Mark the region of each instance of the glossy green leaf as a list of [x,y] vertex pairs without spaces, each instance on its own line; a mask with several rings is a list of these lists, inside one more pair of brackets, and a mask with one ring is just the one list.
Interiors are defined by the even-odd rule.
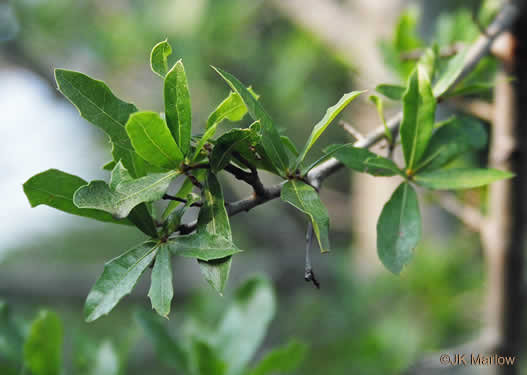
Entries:
[[45,310],[40,312],[29,328],[29,332],[24,345],[24,363],[26,368],[30,370],[33,375],[59,375],[61,371],[63,332],[62,324],[59,318],[55,313]]
[[290,180],[282,187],[281,195],[281,199],[295,207],[309,216],[313,225],[313,228],[316,235],[321,252],[326,252],[330,250],[329,231],[329,216],[326,208],[320,200],[318,193],[316,192],[314,188],[300,181]]
[[190,94],[186,75],[182,61],[180,59],[166,75],[164,86],[165,114],[168,127],[181,151],[186,156],[190,148],[191,130],[191,109]]
[[159,314],[164,317],[168,317],[173,296],[173,291],[171,263],[171,256],[168,245],[161,244],[157,253],[151,276],[151,285],[148,295],[151,299],[152,307]]
[[112,171],[116,164],[116,161],[114,160],[112,160],[103,165],[102,169],[108,171]]
[[248,150],[252,146],[259,140],[260,122],[258,121],[251,125],[249,129],[233,129],[225,133],[217,140],[210,157],[210,164],[213,172],[218,172],[227,166],[231,159],[233,152],[244,148]]
[[509,172],[492,169],[464,168],[458,169],[449,169],[420,173],[414,177],[416,183],[427,188],[442,190],[449,190],[468,189],[487,185],[493,182],[504,179],[513,177],[515,175]]
[[239,80],[229,73],[218,68],[214,68],[218,73],[241,98],[247,107],[247,109],[254,121],[261,121],[262,145],[266,153],[277,170],[283,174],[288,170],[289,164],[289,160],[287,154],[281,141],[280,136],[270,117],[265,111],[259,102],[255,99],[253,95]]
[[89,184],[78,189],[73,196],[73,201],[76,206],[80,208],[93,208],[108,212],[117,218],[123,218],[127,217],[131,210],[141,203],[154,201],[162,198],[170,183],[179,173],[177,170],[165,173],[148,175],[134,180],[122,182],[113,190],[103,181],[98,180],[90,182]]
[[197,160],[198,156],[200,156],[200,152],[202,151],[206,143],[215,135],[217,128],[218,124],[214,124],[214,125],[207,129],[200,139],[197,145],[196,145],[194,153],[191,160],[193,161]]
[[147,241],[129,250],[105,264],[103,273],[96,282],[89,294],[86,301],[84,310],[85,320],[91,322],[108,313],[115,307],[122,298],[131,292],[141,275],[152,262],[156,255],[159,245],[158,243],[151,241]]
[[205,261],[220,259],[224,258],[242,251],[235,246],[231,240],[217,234],[213,234],[202,231],[188,235],[178,236],[170,239],[166,244],[170,251],[177,255],[194,258]]
[[453,83],[457,80],[461,73],[462,73],[466,57],[467,57],[468,49],[467,47],[465,50],[459,53],[454,57],[450,60],[445,70],[441,73],[439,78],[433,89],[433,93],[436,98],[443,96],[451,87]]
[[322,134],[340,112],[352,101],[365,91],[355,91],[346,94],[333,106],[329,108],[324,116],[314,127],[311,134],[306,143],[304,147],[296,161],[296,169],[304,159],[310,149],[316,141]]
[[400,273],[404,266],[408,264],[413,255],[413,251],[417,245],[421,237],[421,218],[416,193],[410,184],[403,182],[395,191],[388,202],[384,206],[377,224],[377,244],[378,254],[380,259],[387,269],[396,274]]
[[426,151],[416,169],[416,171],[429,171],[437,169],[445,165],[466,152],[480,149],[486,146],[487,142],[487,133],[481,122],[470,117],[463,117],[459,118],[455,118],[442,126],[434,133],[431,139]]
[[[218,235],[232,242],[232,234],[228,215],[226,209],[222,189],[215,175],[209,172],[203,184],[202,197],[203,205],[200,210],[196,233],[208,233],[214,235]],[[232,257],[228,256],[217,260],[205,261],[198,260],[202,274],[210,285],[221,294],[222,294],[228,279],[232,262]]]
[[144,163],[134,151],[127,134],[125,130],[125,125],[128,119],[129,115],[137,111],[136,106],[118,99],[110,90],[104,82],[90,78],[82,73],[60,69],[55,69],[55,76],[59,90],[79,111],[82,117],[103,130],[110,138],[113,145],[113,155],[115,161],[121,160],[133,177],[139,177],[144,175]]
[[174,368],[184,374],[189,373],[188,368],[188,356],[185,350],[169,333],[169,329],[161,322],[159,317],[154,314],[150,311],[146,311],[140,310],[135,313],[136,318],[146,335],[152,343],[155,350],[154,351],[161,361],[171,368]]
[[393,138],[392,133],[388,127],[385,119],[384,112],[383,103],[382,99],[375,95],[370,95],[369,100],[375,105],[380,118],[383,124],[386,138],[389,142],[391,145],[393,142]]
[[241,287],[237,291],[233,302],[228,309],[219,325],[216,337],[214,339],[214,343],[222,359],[229,364],[229,375],[240,374],[258,349],[264,338],[269,324],[274,316],[276,307],[275,297],[271,285],[263,279],[255,278],[248,281]]
[[368,173],[375,176],[393,176],[402,173],[395,163],[391,160],[378,155],[364,148],[358,148],[353,146],[353,144],[346,144],[344,145],[331,145],[325,149],[326,156],[331,156],[342,162],[347,167],[359,172]]
[[172,49],[169,43],[165,40],[156,44],[153,48],[151,52],[150,58],[151,70],[162,78],[165,78],[169,70],[168,63],[168,58],[172,53]]
[[386,84],[381,84],[377,86],[375,90],[386,97],[390,99],[395,100],[397,101],[402,100],[404,94],[406,90],[406,87],[398,85]]
[[304,359],[307,353],[307,346],[299,341],[293,340],[286,345],[272,350],[264,356],[262,360],[247,374],[250,375],[269,375],[277,373],[289,373],[295,371],[300,365]]
[[79,177],[54,169],[50,169],[34,176],[24,183],[23,188],[32,208],[42,204],[74,215],[91,218],[99,221],[130,225],[131,223],[127,220],[115,220],[109,213],[94,209],[90,209],[78,208],[73,202],[73,197],[76,190],[88,183]]
[[407,169],[412,170],[417,164],[426,150],[429,141],[433,131],[435,118],[436,100],[433,95],[430,85],[430,81],[426,72],[420,65],[409,78],[408,88],[403,98],[403,117],[400,128],[401,141]]
[[164,120],[160,117],[157,112],[138,112],[131,115],[126,125],[126,131],[136,152],[145,160],[155,166],[170,169],[178,168],[183,159],[183,155],[171,134]]

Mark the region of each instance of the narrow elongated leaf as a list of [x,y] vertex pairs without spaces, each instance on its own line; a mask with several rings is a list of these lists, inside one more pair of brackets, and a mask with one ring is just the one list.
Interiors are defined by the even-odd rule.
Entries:
[[79,111],[82,117],[101,129],[109,136],[113,145],[113,155],[115,161],[121,160],[133,177],[139,177],[144,175],[144,168],[143,163],[134,151],[124,127],[128,119],[129,115],[137,111],[137,107],[133,104],[127,103],[119,99],[115,96],[104,82],[93,79],[83,74],[78,72],[60,69],[55,69],[55,76],[59,90]]
[[158,75],[164,79],[169,70],[168,63],[168,58],[172,53],[172,49],[169,43],[165,40],[156,44],[153,48],[151,52],[150,61],[152,71]]
[[127,216],[134,207],[144,202],[149,202],[161,199],[163,195],[166,191],[172,179],[179,174],[178,170],[160,174],[153,174],[133,180],[120,183],[113,191],[104,181],[97,180],[89,183],[89,184],[78,189],[75,193],[73,199],[75,205],[80,208],[93,208],[108,212],[117,218],[123,218]]
[[183,155],[171,134],[164,120],[160,117],[158,113],[144,111],[146,112],[138,112],[131,115],[126,125],[126,131],[136,152],[144,159],[155,166],[169,169],[173,169],[177,168],[183,159]]
[[425,71],[431,82],[433,81],[436,72],[438,61],[439,52],[438,45],[434,44],[431,48],[426,49],[423,54],[420,58],[418,63],[423,67]]
[[168,126],[179,148],[184,155],[187,155],[190,148],[191,128],[191,109],[190,94],[186,76],[183,64],[180,59],[166,75],[164,86],[165,114]]
[[447,190],[451,189],[455,190],[462,189],[468,189],[487,185],[493,182],[504,179],[513,177],[515,175],[509,172],[492,169],[464,168],[458,169],[447,169],[421,173],[415,176],[415,182],[420,185],[432,189]]
[[24,333],[15,320],[16,318],[6,303],[0,300],[0,353],[4,361],[6,360],[10,362],[14,365],[18,366],[23,353]]
[[406,89],[404,86],[388,84],[381,84],[377,86],[375,90],[386,97],[390,99],[398,101],[402,99]]
[[260,122],[258,121],[251,125],[249,129],[232,129],[221,136],[217,141],[210,157],[210,164],[213,172],[218,172],[227,166],[231,159],[232,153],[240,149],[246,149],[248,150],[259,140]]
[[128,219],[139,229],[144,233],[149,236],[153,238],[158,238],[158,233],[153,218],[148,209],[145,203],[141,203],[133,208],[129,214]]
[[157,311],[157,313],[166,318],[170,312],[171,303],[173,296],[173,291],[172,276],[170,256],[171,255],[169,249],[165,244],[161,244],[157,253],[154,266],[152,270],[151,279],[151,284],[148,296],[150,297],[153,309]]
[[388,202],[385,205],[382,211],[377,224],[377,242],[378,254],[380,259],[387,269],[396,274],[399,274],[403,268],[411,259],[413,252],[421,237],[421,219],[418,204],[417,196],[410,184],[403,182],[395,191]]
[[265,111],[259,102],[255,99],[253,95],[239,80],[229,73],[218,68],[214,68],[218,73],[241,98],[247,107],[247,109],[254,121],[260,120],[262,128],[262,145],[266,153],[277,170],[283,174],[288,170],[289,164],[289,159],[281,141],[280,136],[270,117]]
[[[198,218],[198,224],[196,233],[218,235],[232,242],[232,234],[228,215],[225,206],[222,189],[215,175],[209,172],[203,184],[202,197],[203,203]],[[202,274],[210,285],[221,294],[222,294],[228,279],[232,262],[232,256],[227,257],[215,260],[207,261],[198,260]]]
[[264,357],[247,375],[269,375],[277,373],[289,373],[294,371],[299,367],[305,356],[307,351],[306,345],[296,340],[293,340],[286,345],[272,350],[264,356]]
[[156,255],[159,244],[152,241],[148,241],[129,250],[105,264],[103,272],[91,290],[86,301],[84,310],[85,320],[91,322],[108,313],[115,307],[122,298],[131,292],[140,277],[145,270],[152,262]]
[[325,154],[327,157],[332,156],[341,162],[346,166],[358,172],[368,173],[375,176],[393,176],[402,173],[395,163],[391,160],[378,155],[364,148],[357,148],[352,145],[354,144],[347,144],[343,145],[331,145],[325,149]]
[[55,313],[43,310],[39,313],[37,318],[32,323],[29,329],[29,333],[24,345],[24,365],[35,375],[59,375],[61,371],[63,332],[62,324],[59,318]]
[[178,236],[168,241],[166,244],[170,251],[177,255],[194,258],[205,261],[220,259],[224,258],[242,251],[235,246],[232,241],[220,235],[203,232],[198,232],[188,235]]
[[255,278],[248,281],[236,291],[235,299],[227,311],[219,325],[217,333],[214,341],[215,347],[219,352],[221,358],[229,364],[229,375],[240,374],[257,350],[264,338],[269,324],[275,313],[276,306],[275,297],[272,288],[268,282],[260,278]]
[[284,135],[281,135],[280,137],[284,146],[291,154],[293,156],[296,158],[299,156],[299,153],[295,145],[290,138]]
[[131,223],[127,220],[115,220],[109,213],[94,209],[82,209],[77,207],[73,202],[73,197],[76,190],[88,183],[79,177],[54,169],[50,169],[34,176],[24,183],[23,188],[31,206],[34,207],[43,204],[74,215],[91,218],[99,221],[130,225]]
[[345,94],[334,106],[329,108],[324,116],[314,127],[311,134],[306,143],[304,147],[296,161],[296,169],[304,159],[310,149],[316,141],[335,118],[348,104],[361,94],[364,92],[362,91],[356,91]]
[[191,373],[188,370],[188,355],[184,348],[169,334],[170,330],[162,324],[159,317],[149,311],[140,310],[135,313],[136,318],[146,335],[152,343],[155,350],[154,351],[161,361],[172,368],[174,368],[184,374]]
[[321,252],[326,252],[330,250],[329,231],[329,216],[326,208],[320,200],[318,193],[316,192],[314,188],[302,182],[294,180],[289,180],[283,187],[281,193],[281,199],[286,202],[292,205],[309,216],[313,225],[313,228],[316,235]]
[[436,102],[431,89],[429,79],[423,67],[419,66],[410,77],[407,90],[403,98],[403,118],[401,124],[400,131],[401,141],[407,169],[411,171],[420,160],[426,149],[434,127]]
[[436,98],[440,97],[446,93],[446,91],[450,89],[452,84],[457,80],[461,73],[463,69],[464,64],[468,51],[468,47],[450,60],[444,72],[441,72],[440,78],[434,86],[433,93]]
[[439,128],[433,135],[426,151],[416,169],[421,171],[420,173],[437,169],[443,166],[466,152],[483,148],[487,143],[487,134],[485,129],[481,122],[469,117],[462,117],[460,118],[455,118]]

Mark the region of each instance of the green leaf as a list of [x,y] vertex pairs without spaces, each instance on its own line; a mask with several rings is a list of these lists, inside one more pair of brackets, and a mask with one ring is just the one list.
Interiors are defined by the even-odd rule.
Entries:
[[135,105],[122,101],[115,96],[104,82],[90,78],[82,73],[60,69],[55,69],[55,76],[59,90],[79,111],[82,117],[103,130],[110,138],[113,145],[113,155],[115,161],[121,160],[133,177],[139,177],[144,175],[144,162],[135,153],[125,130],[125,125],[130,115],[138,110]]
[[421,237],[421,218],[419,210],[417,196],[410,184],[403,182],[395,191],[388,202],[384,206],[377,224],[377,242],[378,254],[380,259],[387,269],[396,274],[399,274],[403,268],[411,259],[413,252]]
[[416,169],[416,171],[429,171],[437,169],[445,165],[466,152],[483,148],[487,143],[487,134],[483,125],[477,120],[470,117],[463,117],[459,118],[455,118],[439,128],[433,135],[428,146],[426,151]]
[[178,168],[183,159],[183,155],[173,138],[164,120],[156,112],[138,112],[131,115],[126,125],[126,131],[136,152],[144,159],[155,166],[170,169]]
[[513,177],[515,175],[509,172],[492,169],[464,168],[458,169],[449,169],[420,173],[414,177],[416,183],[420,185],[431,189],[448,190],[468,189],[487,185],[493,182],[504,179]]
[[213,126],[207,129],[200,139],[198,143],[195,148],[195,151],[193,155],[191,160],[194,161],[197,159],[201,151],[204,147],[204,146],[211,137],[213,137],[216,131],[218,124],[214,124]]
[[330,250],[329,231],[329,216],[326,208],[320,200],[318,193],[316,192],[314,188],[302,182],[293,180],[289,180],[283,187],[281,193],[281,199],[295,207],[309,216],[312,222],[314,231],[316,235],[321,252],[326,252]]
[[188,235],[178,236],[170,239],[166,244],[170,251],[177,255],[194,258],[205,261],[220,259],[224,258],[242,251],[235,246],[231,240],[217,234],[213,234],[202,231]]
[[382,99],[375,95],[370,95],[369,99],[372,103],[376,105],[376,108],[380,118],[383,124],[386,138],[389,142],[391,145],[393,142],[393,138],[392,133],[388,127],[385,119]]
[[315,125],[309,138],[299,156],[296,161],[295,168],[296,169],[304,159],[307,153],[316,141],[335,118],[347,105],[357,97],[365,91],[355,91],[346,94],[333,106],[329,108],[323,118]]
[[403,98],[403,117],[400,128],[401,141],[407,169],[411,171],[420,160],[426,149],[434,127],[436,102],[431,89],[429,79],[425,70],[419,65],[409,79],[407,90]]
[[347,167],[359,172],[368,173],[375,176],[393,176],[399,174],[403,174],[394,162],[391,160],[378,155],[364,148],[357,148],[352,145],[354,144],[346,144],[344,145],[331,145],[325,149],[326,155],[327,157],[332,156],[341,162]]
[[107,171],[111,171],[115,166],[116,165],[116,161],[114,160],[112,160],[103,165],[102,169]]
[[192,350],[194,357],[196,361],[196,374],[207,374],[222,375],[227,374],[228,362],[220,359],[217,352],[206,342],[198,339],[194,339],[192,343]]
[[[182,199],[186,199],[188,194],[192,192],[194,186],[192,182],[189,178],[186,178],[176,194],[173,196]],[[162,216],[162,220],[166,220],[170,215],[178,206],[183,203],[175,200],[170,201]]]
[[162,323],[159,317],[149,311],[138,310],[135,314],[137,320],[152,343],[155,350],[154,351],[161,361],[172,368],[174,368],[183,373],[187,374],[188,364],[187,354],[178,342],[169,334],[169,330]]
[[78,208],[73,202],[73,197],[76,190],[88,183],[79,177],[54,169],[50,169],[34,176],[24,183],[23,188],[32,208],[42,204],[74,215],[91,218],[99,221],[130,225],[131,223],[127,220],[116,220],[109,213],[94,209],[86,209]]
[[80,208],[93,208],[108,212],[117,218],[123,218],[127,217],[131,210],[142,202],[149,202],[161,199],[168,187],[172,179],[179,174],[178,170],[165,173],[148,175],[134,180],[122,182],[113,190],[103,181],[98,180],[90,182],[89,184],[78,189],[73,196],[73,201],[76,206]]
[[439,48],[437,44],[434,44],[432,48],[427,48],[423,54],[419,59],[418,64],[423,67],[429,77],[430,81],[433,81],[436,71],[438,62],[439,52]]
[[464,96],[475,95],[479,95],[488,93],[495,88],[495,82],[476,82],[471,84],[465,85],[461,85],[457,88],[450,91],[446,96],[449,97]]
[[404,94],[406,90],[406,87],[398,85],[386,84],[380,84],[374,89],[378,92],[388,98],[397,101],[402,100]]
[[158,75],[162,78],[165,78],[169,70],[168,65],[168,58],[172,53],[172,49],[169,43],[165,40],[156,44],[153,48],[151,52],[150,59],[151,68],[154,73]]
[[86,301],[84,311],[86,322],[91,322],[108,313],[115,307],[122,298],[131,292],[140,277],[147,267],[151,264],[155,257],[159,244],[152,241],[146,241],[115,258],[106,263],[103,272],[91,290]]
[[173,296],[173,291],[172,276],[170,256],[169,247],[162,243],[157,253],[151,275],[151,286],[148,295],[151,299],[152,307],[159,314],[164,317],[167,317],[170,312],[171,303]]
[[29,332],[24,345],[24,360],[25,366],[30,370],[33,375],[59,375],[61,372],[61,362],[63,338],[63,331],[62,324],[59,318],[55,313],[45,310],[40,312],[29,328]]
[[260,278],[255,278],[248,281],[236,291],[235,299],[225,314],[219,325],[214,341],[215,347],[220,352],[220,357],[229,364],[229,374],[233,375],[241,373],[263,341],[269,324],[275,314],[276,305],[273,290],[268,282]]
[[277,373],[287,373],[295,371],[300,365],[306,356],[307,350],[307,346],[299,341],[293,340],[286,345],[272,350],[264,356],[264,357],[247,375],[265,375]]
[[266,153],[277,170],[283,174],[288,171],[289,163],[289,159],[281,141],[280,136],[270,117],[265,111],[261,105],[254,97],[252,93],[237,79],[232,75],[218,68],[214,68],[218,73],[228,84],[242,99],[246,106],[249,113],[255,122],[260,120],[262,128],[262,145]]
[[[222,189],[215,175],[209,172],[205,180],[202,192],[203,205],[200,210],[198,218],[198,223],[196,233],[208,233],[214,235],[218,235],[232,242],[232,234],[228,215],[225,206]],[[222,294],[228,279],[232,262],[232,257],[228,256],[217,260],[205,261],[198,260],[202,274],[210,285],[219,293]]]
[[444,95],[451,87],[453,83],[457,80],[461,73],[462,73],[466,57],[467,57],[468,49],[468,48],[459,53],[449,61],[447,66],[445,70],[441,74],[439,79],[434,86],[433,91],[434,96],[438,98]]
[[226,167],[229,163],[232,157],[232,153],[240,149],[248,149],[252,146],[259,140],[260,122],[258,121],[252,124],[249,129],[233,129],[225,133],[217,140],[210,157],[211,170],[216,173]]
[[291,154],[293,156],[296,158],[299,156],[299,153],[295,145],[290,138],[284,135],[281,135],[280,137],[284,146]]
[[[226,119],[230,121],[234,122],[242,120],[247,112],[247,108],[244,102],[241,98],[239,94],[231,91],[226,99],[224,99],[210,115],[207,121],[206,129],[208,129],[215,125],[217,125]],[[258,100],[258,96],[249,88],[247,89],[252,93],[254,98]]]
[[149,236],[154,238],[158,238],[158,233],[156,228],[155,223],[145,203],[141,203],[133,208],[129,214],[128,219],[139,229],[144,233]]
[[186,76],[183,64],[180,59],[166,75],[164,86],[165,114],[168,127],[181,151],[186,156],[190,148],[191,130],[191,113],[190,94]]

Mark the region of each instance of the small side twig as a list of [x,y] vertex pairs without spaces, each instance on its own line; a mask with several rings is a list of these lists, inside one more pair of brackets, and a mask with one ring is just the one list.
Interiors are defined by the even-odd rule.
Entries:
[[356,129],[351,125],[345,121],[341,120],[338,124],[357,141],[363,141],[365,137]]
[[[186,199],[174,196],[168,194],[164,194],[162,198],[162,199],[167,200],[177,201],[182,203],[186,204],[189,202]],[[198,201],[199,202],[194,202],[189,206],[192,207],[200,207],[204,204],[203,203]]]
[[[256,169],[251,164],[247,163],[248,168],[251,169],[251,172],[247,172],[236,166],[230,163],[223,169],[231,174],[237,179],[245,182],[253,188],[255,195],[262,197],[267,197],[267,192],[261,180],[260,179]],[[241,161],[239,162],[245,165],[246,161]]]
[[474,207],[466,205],[459,201],[453,194],[449,193],[438,192],[436,195],[439,205],[444,209],[451,214],[455,216],[470,229],[476,232],[480,232],[483,226],[484,222],[484,218],[482,214]]

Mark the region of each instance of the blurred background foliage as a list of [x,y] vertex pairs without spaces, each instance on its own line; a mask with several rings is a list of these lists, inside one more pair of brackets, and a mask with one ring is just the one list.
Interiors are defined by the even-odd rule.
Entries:
[[[474,336],[480,328],[484,277],[478,238],[444,216],[447,237],[432,237],[418,248],[413,264],[398,278],[383,270],[372,277],[359,274],[353,266],[353,235],[345,217],[369,213],[346,211],[347,203],[338,201],[349,193],[350,182],[343,172],[328,180],[331,193],[322,197],[336,202],[328,205],[345,211],[333,228],[333,254],[313,257],[322,288],[319,292],[302,281],[305,220],[276,201],[247,214],[232,217],[233,233],[241,248],[250,250],[236,258],[225,299],[217,296],[202,280],[195,262],[178,258],[174,266],[175,297],[168,332],[182,338],[187,327],[215,327],[237,288],[256,271],[271,278],[276,294],[276,315],[255,358],[260,359],[269,349],[295,338],[309,345],[310,351],[298,370],[298,374],[393,373],[403,369],[426,352],[462,343]],[[43,97],[55,97],[52,68],[61,67],[81,71],[107,82],[117,95],[143,109],[162,110],[161,81],[150,72],[148,57],[152,45],[167,37],[174,49],[174,58],[184,60],[192,96],[194,127],[204,127],[208,115],[229,91],[208,64],[224,68],[255,88],[268,112],[297,145],[302,144],[313,126],[344,92],[364,88],[355,82],[354,63],[263,1],[225,0],[163,0],[152,2],[133,0],[100,1],[47,0],[19,0],[1,3],[0,75],[25,75],[54,89],[37,88]],[[57,312],[63,324],[64,338],[62,363],[65,374],[91,374],[97,366],[117,366],[118,374],[174,374],[174,370],[158,359],[156,351],[135,317],[134,310],[150,308],[143,284],[110,315],[88,326],[82,320],[82,303],[105,262],[139,240],[142,235],[129,228],[108,227],[79,218],[63,219],[60,213],[44,217],[49,221],[45,231],[33,232],[30,217],[47,208],[29,210],[26,205],[1,217],[6,224],[20,216],[24,235],[0,247],[0,297],[8,304],[21,336],[26,336],[39,308],[44,307]],[[462,2],[468,8],[457,11],[458,1],[419,1],[399,19],[393,38],[378,42],[386,63],[397,74],[392,83],[405,79],[413,62],[401,64],[398,54],[435,40],[441,46],[473,41],[479,30],[471,18],[474,2]],[[81,169],[84,164],[102,165],[109,157],[109,144],[99,132],[83,130],[89,126],[70,108],[71,113],[57,109],[57,116],[66,116],[71,132],[62,144],[65,158],[71,158],[70,171],[84,177],[103,175],[104,171]],[[5,344],[5,326],[0,326],[0,372],[6,373],[11,362]],[[342,141],[348,136],[335,126],[316,147]],[[372,105],[363,100],[352,105],[343,118],[360,121],[363,106]],[[49,133],[56,116],[34,124],[2,123],[2,127],[43,127]],[[94,139],[99,150],[76,156],[76,143]],[[496,64],[490,59],[483,64],[475,81],[492,75]],[[227,199],[248,192],[224,179]],[[28,171],[20,181],[11,176],[6,183],[22,196],[21,182],[34,173]],[[15,138],[29,158],[38,158],[31,145]],[[487,7],[479,16],[482,23],[488,22],[490,11]],[[61,109],[62,99],[57,97],[51,103]],[[23,96],[17,111],[25,111]],[[12,235],[3,230],[2,239]],[[10,166],[7,158],[0,163]]]

